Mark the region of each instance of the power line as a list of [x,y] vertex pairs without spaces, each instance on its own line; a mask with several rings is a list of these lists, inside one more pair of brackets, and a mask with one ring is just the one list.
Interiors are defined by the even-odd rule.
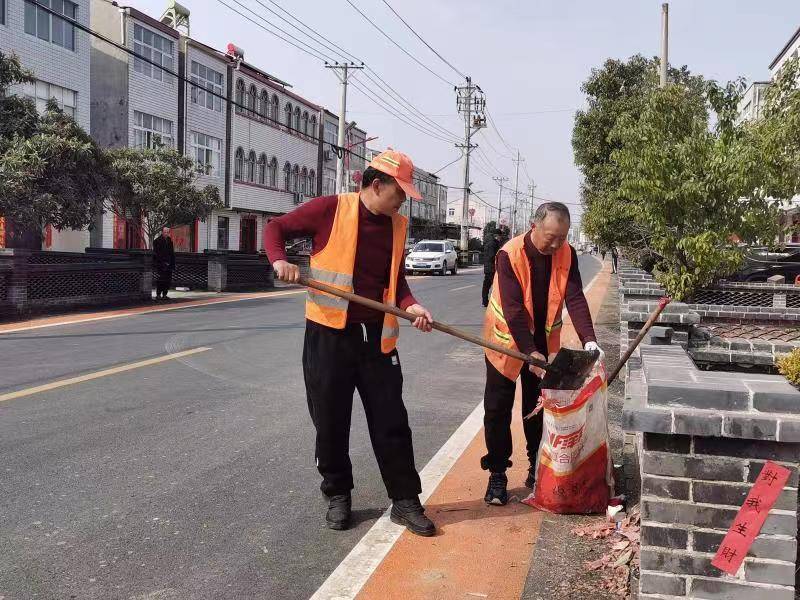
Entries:
[[[259,23],[255,21],[235,8],[229,5],[223,0],[216,1],[260,28],[312,57],[325,62],[327,61],[336,62],[329,57],[325,57],[319,54],[318,51],[309,45],[301,42],[307,48],[304,48],[290,41]],[[252,13],[268,23],[265,19],[237,0],[232,0],[238,5]]]
[[498,136],[501,141],[509,151],[513,155],[515,151],[506,141],[500,132],[494,120],[489,112],[487,110],[486,114],[488,119]]
[[482,129],[479,133],[483,134],[483,138],[487,143],[492,151],[500,157],[504,159],[510,160],[513,158],[510,156],[508,156],[498,151],[491,141],[487,134],[486,135]]
[[373,21],[350,0],[346,0],[350,6],[354,9],[368,22],[393,44],[405,54],[430,73],[448,85],[455,87],[453,83],[449,81],[431,69],[415,57],[399,44]]
[[425,41],[397,11],[385,0],[383,2],[400,20],[421,42],[454,71],[463,78],[468,77],[447,60],[429,44]]

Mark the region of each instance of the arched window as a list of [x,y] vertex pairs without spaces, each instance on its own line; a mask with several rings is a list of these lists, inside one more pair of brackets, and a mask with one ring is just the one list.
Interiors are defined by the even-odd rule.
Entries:
[[260,97],[259,114],[262,118],[266,120],[269,116],[270,105],[268,92],[266,90],[262,90]]
[[248,155],[246,163],[246,171],[247,181],[251,182],[255,181],[254,175],[256,158],[255,152],[251,150]]
[[287,127],[291,128],[292,124],[292,117],[293,111],[291,103],[286,102],[285,109],[284,108],[286,115],[285,113],[286,125]]
[[308,195],[313,196],[317,194],[316,187],[316,175],[313,169],[309,171],[309,180]]
[[276,93],[272,98],[271,109],[271,118],[276,126],[279,120],[279,99]]
[[301,173],[300,186],[300,190],[303,195],[308,195],[308,171],[304,166]]
[[299,133],[301,130],[301,112],[298,106],[294,111],[294,125],[295,133]]
[[317,119],[315,115],[312,115],[310,121],[310,129],[309,134],[310,136],[315,138],[317,134],[316,135],[317,127]]
[[240,147],[235,151],[234,174],[234,180],[242,180],[243,171],[244,155],[244,150]]
[[236,108],[236,112],[241,114],[244,110],[243,107],[245,103],[245,85],[243,80],[239,78],[236,83],[236,91],[235,96]]
[[292,192],[299,192],[299,178],[300,174],[299,165],[295,164],[292,171]]
[[278,162],[276,157],[273,157],[269,163],[268,172],[268,185],[274,188],[277,186],[277,180]]
[[264,185],[266,182],[266,172],[267,158],[266,154],[262,153],[259,157],[258,161],[257,176],[257,183]]
[[309,135],[309,116],[308,112],[303,112],[302,119],[302,130],[305,135]]
[[257,111],[257,89],[255,85],[251,84],[249,89],[247,101],[247,107],[250,112],[250,114],[254,116]]
[[287,192],[291,190],[291,165],[287,162],[284,166],[283,170],[284,172],[284,188]]

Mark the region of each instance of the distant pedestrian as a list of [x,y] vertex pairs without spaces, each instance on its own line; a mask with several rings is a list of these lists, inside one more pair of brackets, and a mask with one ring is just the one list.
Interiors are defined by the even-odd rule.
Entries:
[[494,230],[493,234],[488,241],[483,253],[484,271],[484,278],[482,292],[482,303],[483,307],[487,307],[489,302],[489,294],[495,275],[495,258],[499,250],[507,240],[507,230],[503,225],[499,228]]
[[605,260],[607,251],[604,247],[601,251],[601,257],[604,262]]
[[156,274],[156,299],[167,299],[168,291],[171,285],[171,281],[175,266],[175,256],[174,245],[169,233],[169,229],[165,227],[157,238],[153,241],[154,261],[154,267]]
[[615,246],[612,246],[611,250],[612,266],[612,273],[617,273],[618,269],[618,254]]

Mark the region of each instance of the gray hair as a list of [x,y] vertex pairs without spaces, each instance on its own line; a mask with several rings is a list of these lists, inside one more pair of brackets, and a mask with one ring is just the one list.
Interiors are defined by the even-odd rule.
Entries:
[[561,219],[571,222],[571,216],[569,210],[566,205],[560,202],[546,202],[538,206],[534,216],[534,223],[541,224],[549,214],[556,214]]

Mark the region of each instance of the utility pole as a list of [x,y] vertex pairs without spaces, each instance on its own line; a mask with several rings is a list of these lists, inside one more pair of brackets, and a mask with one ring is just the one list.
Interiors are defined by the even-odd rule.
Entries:
[[454,88],[457,94],[457,111],[464,116],[465,124],[465,140],[463,144],[456,144],[456,146],[464,151],[464,184],[462,206],[460,248],[463,253],[468,250],[468,228],[470,187],[469,164],[471,151],[478,145],[470,143],[473,133],[486,126],[486,119],[484,114],[485,106],[485,97],[479,86],[473,84],[471,78],[467,76],[465,85]]
[[503,186],[504,182],[508,181],[508,178],[504,177],[494,177],[493,180],[499,185],[498,206],[497,225],[499,229],[502,219],[502,196]]
[[529,185],[529,191],[531,207],[530,210],[530,221],[533,222],[535,213],[535,204],[534,199],[535,185],[532,181]]
[[524,159],[520,157],[520,153],[518,149],[516,159],[511,160],[516,163],[515,188],[515,193],[513,214],[512,229],[512,237],[516,236],[518,231],[517,218],[518,201],[519,169],[519,165]]
[[660,87],[664,88],[667,84],[668,70],[668,31],[669,9],[668,3],[662,3],[662,28],[661,53],[660,76]]
[[341,98],[338,127],[337,155],[336,176],[336,187],[337,193],[346,193],[344,175],[345,136],[346,122],[347,87],[348,83],[349,71],[353,69],[364,69],[363,65],[356,65],[353,63],[333,64],[325,64],[326,68],[333,69],[342,84],[341,91]]

